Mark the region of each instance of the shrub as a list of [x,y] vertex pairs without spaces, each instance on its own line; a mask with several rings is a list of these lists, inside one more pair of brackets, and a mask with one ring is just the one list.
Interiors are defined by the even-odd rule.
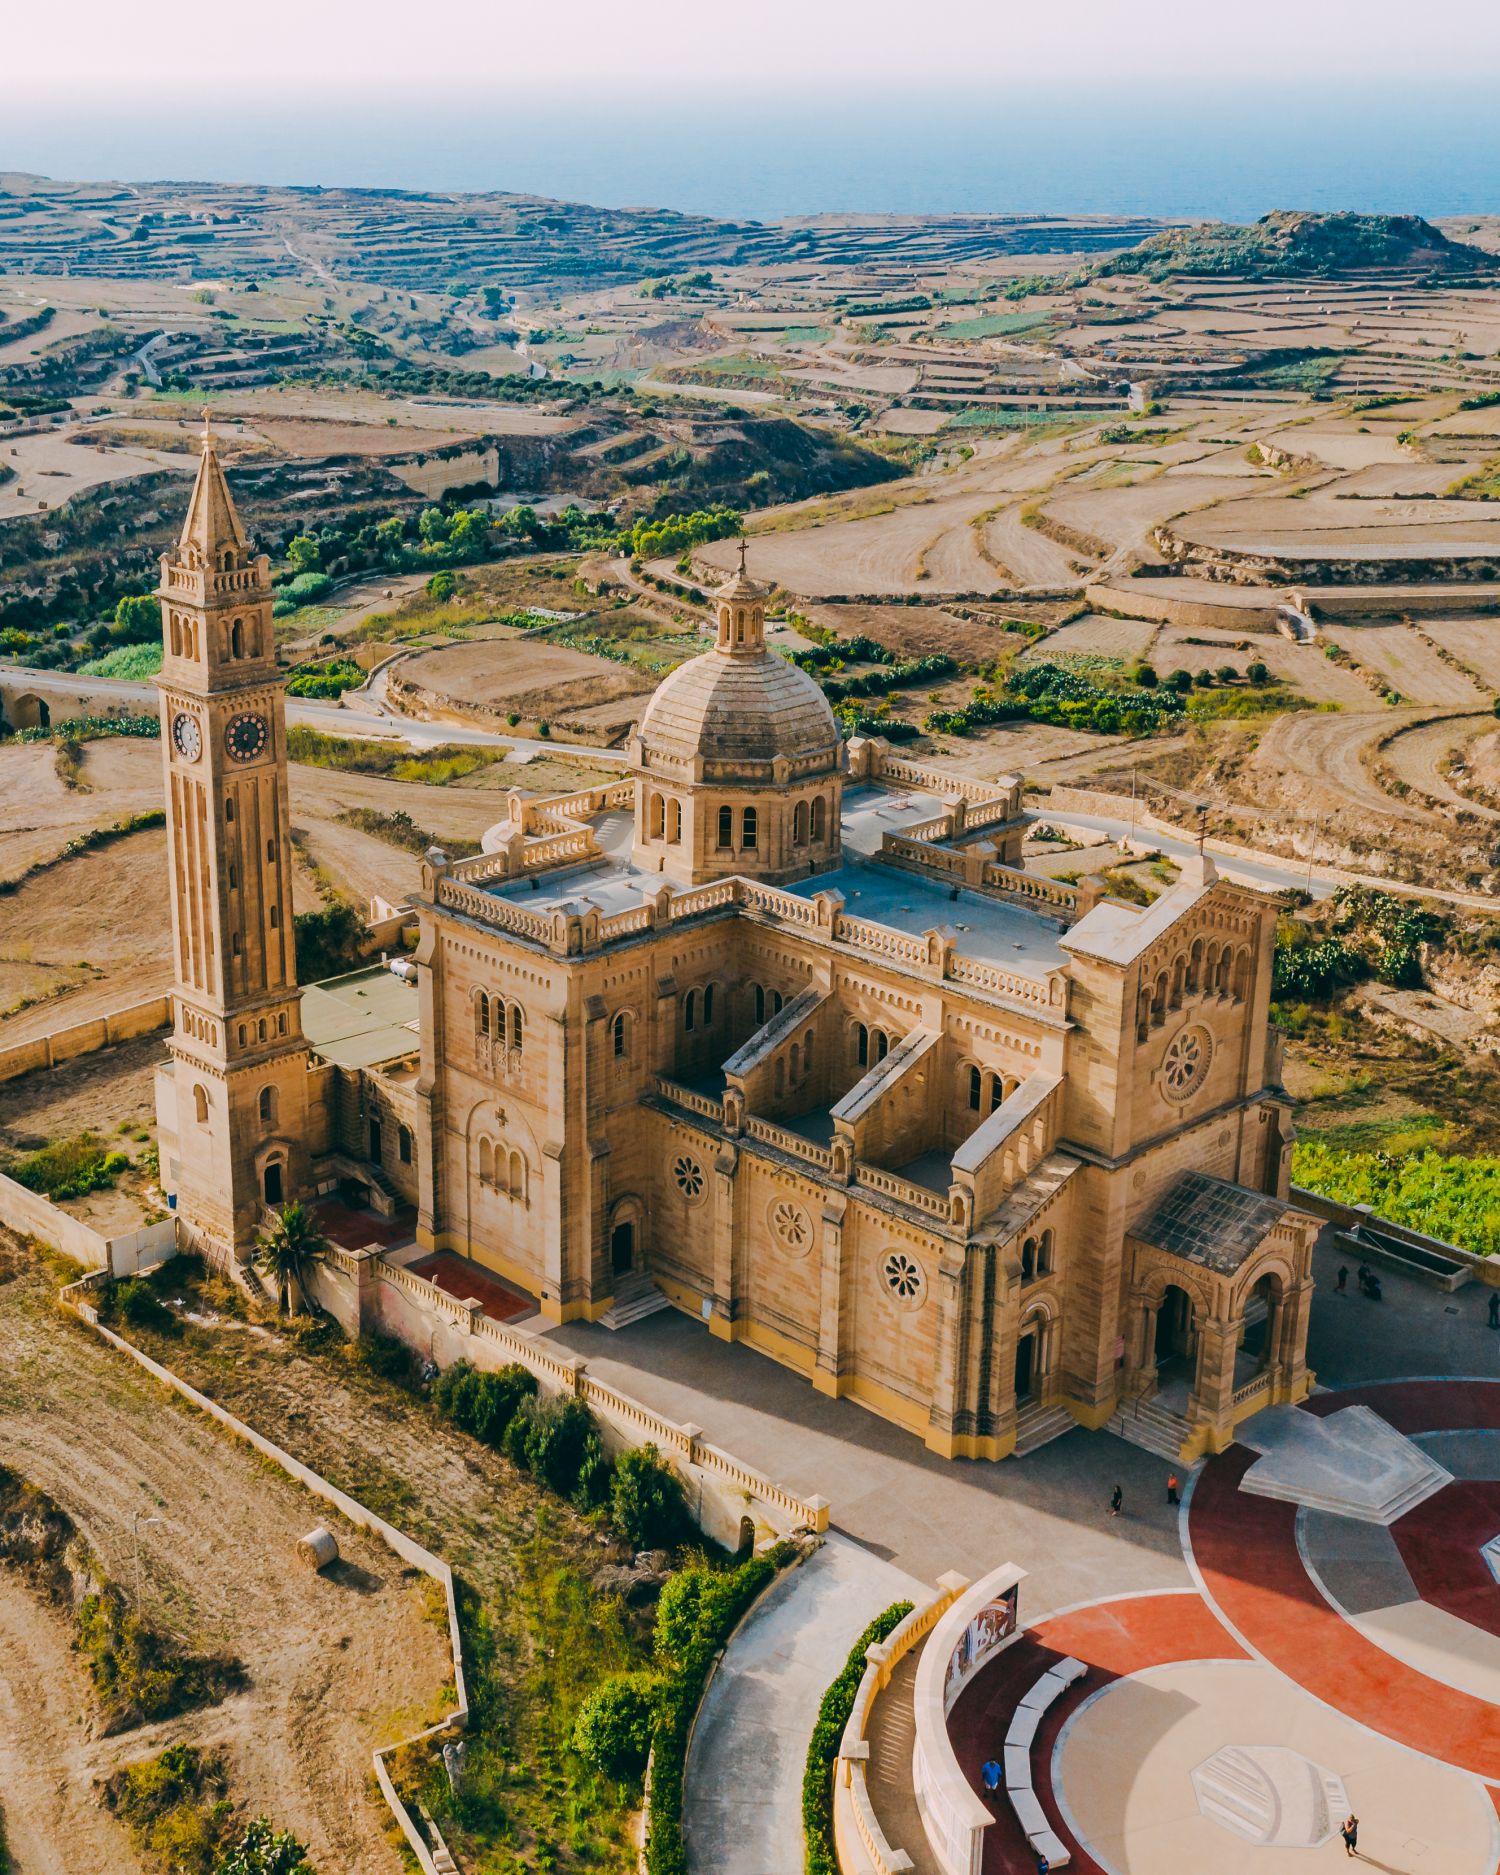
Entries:
[[290,599],[295,608],[316,604],[332,592],[334,583],[331,577],[321,572],[308,571],[299,574],[282,588],[278,597]]
[[61,1141],[55,1141],[3,1166],[4,1173],[28,1189],[54,1200],[83,1196],[93,1191],[112,1188],[121,1172],[131,1163],[125,1154],[107,1150],[94,1134],[86,1132]]
[[1254,660],[1247,665],[1246,676],[1249,682],[1255,685],[1260,686],[1267,684],[1270,680],[1271,675],[1268,666],[1260,660]]
[[658,1677],[647,1673],[616,1673],[603,1680],[583,1702],[575,1722],[572,1739],[574,1749],[599,1772],[620,1782],[633,1782],[643,1774],[652,1739],[655,1702],[659,1687]]
[[866,1666],[865,1651],[871,1646],[884,1641],[914,1606],[908,1600],[894,1604],[871,1622],[855,1643],[843,1668],[823,1697],[807,1755],[803,1782],[802,1805],[806,1875],[840,1875],[833,1833],[833,1772],[840,1742],[853,1709],[854,1700]]
[[258,1817],[249,1824],[240,1838],[215,1865],[214,1875],[316,1875],[303,1846],[290,1832],[275,1832],[267,1818]]
[[135,1277],[109,1284],[99,1296],[97,1310],[100,1320],[108,1323],[118,1321],[129,1327],[170,1335],[180,1335],[181,1324],[177,1316],[161,1302],[149,1284]]
[[561,1496],[571,1498],[578,1484],[581,1470],[598,1438],[595,1420],[587,1406],[576,1398],[550,1399],[529,1414],[524,1444],[525,1468]]
[[1379,1151],[1345,1150],[1305,1137],[1293,1146],[1292,1181],[1343,1204],[1369,1204],[1382,1219],[1438,1238],[1480,1255],[1500,1255],[1500,1155],[1444,1155],[1432,1150],[1400,1155]]
[[1179,667],[1173,670],[1165,680],[1168,687],[1180,693],[1190,690],[1193,686],[1193,674],[1184,668]]
[[124,1821],[139,1845],[157,1863],[182,1875],[213,1875],[217,1854],[227,1846],[232,1829],[232,1806],[227,1799],[223,1759],[218,1752],[203,1753],[191,1745],[178,1743],[167,1746],[157,1757],[125,1766],[110,1777],[104,1790],[106,1805]]
[[353,907],[340,900],[317,911],[298,914],[294,920],[296,961],[299,980],[312,982],[352,970],[363,960],[365,929]]
[[380,1378],[401,1385],[411,1385],[416,1369],[416,1357],[406,1344],[395,1338],[374,1334],[362,1335],[351,1344],[350,1355],[357,1365]]
[[433,1399],[443,1413],[462,1429],[496,1449],[502,1449],[507,1431],[523,1403],[536,1397],[539,1386],[533,1374],[518,1363],[511,1363],[494,1373],[479,1372],[469,1362],[459,1362],[439,1375],[433,1386]]
[[171,1640],[143,1624],[128,1608],[119,1587],[108,1584],[84,1598],[77,1615],[77,1646],[87,1663],[106,1718],[106,1734],[128,1730],[196,1708],[213,1705],[248,1684],[243,1664],[231,1656],[197,1656],[180,1653]]
[[624,1453],[615,1465],[610,1490],[611,1520],[621,1535],[637,1549],[673,1548],[687,1534],[688,1518],[681,1483],[675,1471],[651,1443]]

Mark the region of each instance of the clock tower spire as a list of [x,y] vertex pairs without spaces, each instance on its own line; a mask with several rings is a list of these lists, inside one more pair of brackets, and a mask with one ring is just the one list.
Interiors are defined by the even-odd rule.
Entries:
[[306,1186],[308,1053],[301,1033],[292,921],[292,883],[283,687],[275,659],[269,560],[252,552],[222,470],[206,415],[202,454],[187,517],[176,550],[161,559],[164,658],[160,681],[174,955],[173,1076],[176,1112],[163,1174],[196,1247],[221,1266],[247,1257],[265,1206],[279,1204]]

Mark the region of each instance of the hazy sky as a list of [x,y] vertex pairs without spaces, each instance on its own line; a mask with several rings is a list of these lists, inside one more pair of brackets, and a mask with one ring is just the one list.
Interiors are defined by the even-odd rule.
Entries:
[[[1028,78],[1199,79],[1207,84],[1323,80],[1334,89],[1367,80],[1500,82],[1500,0],[1084,0],[763,0],[740,7],[707,0],[521,0],[446,0],[428,9],[397,0],[73,0],[64,7],[11,2],[0,10],[0,90],[31,94],[134,87],[143,113],[170,108],[171,89],[184,87],[209,101],[231,77],[272,80],[284,91],[310,85],[342,93],[370,86],[608,89],[621,99],[670,86],[709,91],[742,78],[782,89],[830,88],[843,97],[863,85],[1010,85]],[[4,124],[0,119],[0,167],[5,167]]]

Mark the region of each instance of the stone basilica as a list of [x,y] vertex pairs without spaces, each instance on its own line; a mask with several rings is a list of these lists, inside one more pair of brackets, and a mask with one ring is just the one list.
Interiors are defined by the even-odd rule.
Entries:
[[840,733],[818,684],[766,644],[765,592],[743,569],[715,595],[716,643],[663,681],[636,727],[621,781],[549,800],[515,795],[475,859],[425,856],[414,963],[299,990],[294,969],[284,696],[274,656],[269,563],[252,553],[209,440],[179,547],[162,561],[162,706],[176,975],[171,1062],[158,1079],[162,1169],[190,1237],[222,1266],[248,1255],[269,1206],[338,1189],[407,1224],[414,1253],[454,1252],[516,1293],[538,1327],[580,1317],[618,1324],[664,1301],[797,1371],[825,1395],[851,1397],[950,1456],[1004,1458],[1073,1425],[1117,1425],[1184,1457],[1221,1446],[1250,1411],[1305,1396],[1312,1220],[1288,1204],[1289,1115],[1268,1008],[1275,901],[1220,876],[1202,854],[1146,909],[1023,871],[1021,784],[949,774]]

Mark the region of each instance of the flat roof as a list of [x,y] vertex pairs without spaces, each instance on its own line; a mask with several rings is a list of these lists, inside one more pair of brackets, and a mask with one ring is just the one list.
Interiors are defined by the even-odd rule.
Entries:
[[375,965],[365,970],[304,987],[302,994],[302,1025],[309,1044],[323,1058],[347,1068],[370,1068],[414,1052],[419,1046],[419,994],[415,983],[407,982],[382,965]]
[[[845,789],[841,821],[846,861],[838,867],[782,888],[805,898],[826,890],[841,893],[847,913],[914,936],[936,927],[953,932],[960,953],[1038,978],[1064,963],[1059,922],[1027,906],[1003,901],[876,862],[883,834],[930,820],[945,809],[937,794],[858,783]],[[626,809],[596,816],[590,823],[606,856],[603,863],[530,876],[484,888],[497,897],[546,912],[571,903],[596,908],[604,916],[633,908],[663,885],[662,874],[638,870],[630,860],[634,816]]]

